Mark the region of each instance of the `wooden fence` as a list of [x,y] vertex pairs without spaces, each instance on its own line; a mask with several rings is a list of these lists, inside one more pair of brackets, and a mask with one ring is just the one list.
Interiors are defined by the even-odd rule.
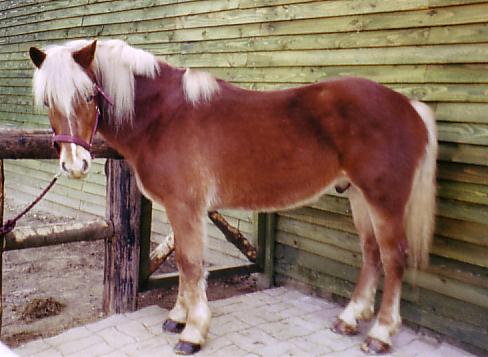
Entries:
[[[92,153],[98,157],[108,158],[106,165],[107,188],[106,197],[107,202],[105,220],[47,225],[49,226],[18,228],[0,237],[1,242],[0,246],[4,251],[53,245],[57,244],[104,239],[105,243],[104,285],[103,308],[106,313],[116,313],[135,310],[138,292],[154,288],[171,285],[177,283],[177,273],[152,275],[158,266],[163,263],[164,259],[150,259],[151,209],[151,202],[142,196],[137,187],[135,176],[127,164],[118,153],[108,147],[103,141],[96,137],[92,145]],[[0,224],[3,220],[4,194],[3,159],[55,159],[57,154],[52,145],[52,134],[48,131],[4,130],[0,132]],[[233,227],[217,212],[213,212],[209,215],[229,241],[240,249],[251,262],[247,264],[239,264],[228,266],[214,266],[209,269],[210,277],[219,277],[232,274],[257,271],[262,264],[262,256],[238,230]],[[171,253],[172,247],[166,256]]]
[[[174,65],[198,67],[241,86],[258,89],[282,88],[316,81],[333,76],[356,75],[373,79],[407,95],[427,102],[435,112],[439,131],[440,149],[438,172],[438,210],[436,235],[432,252],[432,268],[417,275],[417,286],[412,285],[412,272],[406,275],[402,310],[406,320],[456,339],[486,355],[488,349],[488,115],[488,0],[405,0],[401,1],[225,0],[158,0],[149,2],[76,0],[68,2],[23,0],[0,2],[0,122],[17,127],[46,124],[44,113],[34,113],[31,108],[31,65],[27,56],[28,47],[83,37],[120,38],[154,53]],[[276,244],[267,243],[266,256],[275,258],[266,260],[267,272],[274,272],[278,282],[298,282],[315,289],[344,297],[349,296],[358,271],[360,257],[358,241],[351,223],[349,207],[345,197],[329,193],[312,206],[259,218],[258,231],[276,239]],[[93,205],[83,201],[83,209],[100,211],[103,194],[103,179],[94,176],[85,188]],[[6,174],[14,176],[27,175],[33,178],[44,168],[34,163],[9,167]],[[235,213],[235,222],[252,236],[253,220],[246,214]],[[30,195],[27,185],[19,180],[18,194]]]

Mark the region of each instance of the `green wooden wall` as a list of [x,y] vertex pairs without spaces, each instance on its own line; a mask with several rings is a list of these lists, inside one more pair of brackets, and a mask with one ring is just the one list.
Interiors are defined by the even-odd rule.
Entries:
[[[119,38],[151,51],[174,65],[198,67],[244,87],[259,89],[290,87],[335,76],[356,75],[373,79],[410,96],[427,102],[436,113],[440,140],[438,210],[436,235],[432,252],[432,267],[427,271],[418,273],[414,287],[412,271],[406,275],[402,309],[404,319],[459,340],[473,348],[488,354],[488,1],[451,0],[353,1],[267,0],[216,0],[204,1],[178,0],[124,1],[40,1],[21,0],[17,1],[0,1],[0,124],[19,127],[46,126],[45,114],[33,112],[30,86],[32,71],[26,52],[31,45],[38,46],[80,37]],[[276,277],[278,282],[292,281],[344,297],[351,294],[361,261],[358,240],[353,227],[346,197],[330,193],[312,206],[278,214],[275,256]],[[65,180],[51,197],[51,204],[71,208],[73,214],[103,212],[103,176],[95,174],[83,182]],[[38,182],[46,181],[55,163],[7,162],[7,182],[10,192],[21,197],[31,197]],[[229,212],[233,222],[252,237],[253,223],[251,213]],[[161,233],[167,228],[164,214],[157,210],[155,229]],[[209,244],[217,251],[224,251],[222,240],[212,239]],[[98,164],[94,170],[103,173],[103,166]]]

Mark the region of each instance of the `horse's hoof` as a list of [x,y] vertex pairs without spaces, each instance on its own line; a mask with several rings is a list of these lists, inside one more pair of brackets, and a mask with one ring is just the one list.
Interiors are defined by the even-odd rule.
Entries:
[[348,190],[351,185],[349,182],[342,182],[344,183],[339,183],[335,185],[335,189],[337,193],[341,194]]
[[181,333],[185,326],[185,323],[177,322],[170,319],[166,319],[168,320],[165,320],[162,326],[163,330],[164,331],[172,333]]
[[336,333],[343,335],[351,336],[356,335],[359,333],[357,326],[355,327],[348,324],[339,318],[337,318],[332,327],[331,330]]
[[184,341],[180,341],[175,345],[174,349],[175,353],[181,355],[191,355],[200,351],[202,345]]
[[367,337],[366,341],[361,345],[361,350],[366,353],[371,355],[384,354],[390,352],[391,347],[390,344],[381,341],[375,338],[371,337]]

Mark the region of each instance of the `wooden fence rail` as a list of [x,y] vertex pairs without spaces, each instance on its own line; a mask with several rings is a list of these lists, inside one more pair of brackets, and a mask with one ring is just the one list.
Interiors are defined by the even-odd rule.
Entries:
[[[0,130],[0,159],[57,159],[58,155],[52,144],[52,132],[49,130],[29,130],[7,129]],[[122,157],[114,150],[107,146],[105,142],[97,135],[92,144],[92,153],[95,157],[99,158],[122,159]]]
[[16,227],[12,232],[6,234],[4,238],[3,250],[6,251],[47,246],[73,242],[101,240],[107,237],[113,236],[114,230],[111,222],[101,219],[91,221],[43,225],[41,226]]

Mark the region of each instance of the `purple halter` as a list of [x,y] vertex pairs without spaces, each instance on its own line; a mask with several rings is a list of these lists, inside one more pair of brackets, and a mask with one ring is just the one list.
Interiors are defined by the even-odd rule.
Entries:
[[[99,121],[101,114],[98,103],[97,101],[96,105],[96,109],[97,113],[95,123],[90,137],[89,142],[87,142],[80,138],[75,136],[63,134],[57,135],[53,132],[52,142],[53,146],[59,151],[59,150],[56,144],[59,143],[72,143],[81,146],[89,152],[91,152],[92,144],[95,135],[98,128]],[[113,101],[101,88],[97,83],[94,83],[94,87],[97,93],[101,95],[110,105],[113,105]]]

